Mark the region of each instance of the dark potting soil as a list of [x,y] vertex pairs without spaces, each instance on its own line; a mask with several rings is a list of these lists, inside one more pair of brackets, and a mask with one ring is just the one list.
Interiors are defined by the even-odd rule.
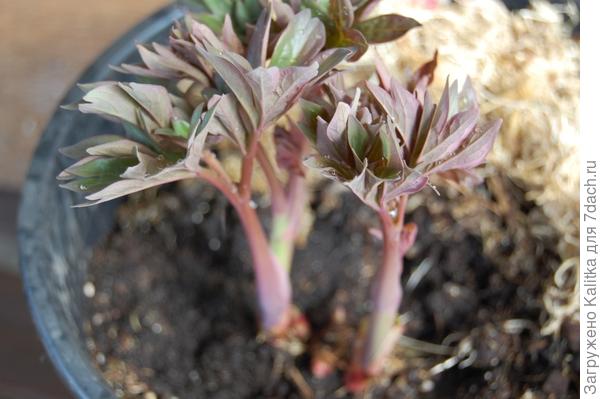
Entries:
[[[377,260],[380,243],[367,232],[377,221],[373,213],[347,193],[336,192],[327,184],[313,199],[314,228],[304,249],[297,251],[293,272],[295,303],[306,313],[313,330],[313,340],[307,344],[305,353],[294,358],[263,343],[257,333],[253,278],[248,250],[234,211],[209,187],[193,183],[135,196],[120,208],[117,228],[93,254],[88,280],[83,289],[89,300],[85,306],[88,347],[102,372],[119,397],[171,399],[350,398],[343,388],[343,372],[336,372],[324,379],[316,379],[310,372],[310,355],[325,350],[337,354],[339,367],[347,362],[356,329],[368,309],[368,288]],[[430,194],[411,200],[408,220],[419,224],[418,242],[408,255],[403,278],[405,297],[401,312],[406,331],[386,372],[362,398],[577,398],[579,349],[575,337],[576,323],[566,320],[562,333],[542,337],[538,326],[547,317],[541,297],[559,260],[554,251],[555,238],[505,234],[486,252],[480,235],[455,220],[450,200]],[[505,190],[518,206],[514,214],[525,215],[539,211],[522,198],[522,193],[508,181],[503,183]],[[512,214],[505,217],[489,216],[509,233],[514,223]],[[331,323],[333,313],[344,315],[342,324]],[[500,200],[481,188],[492,203]],[[492,259],[483,252],[500,254]],[[464,201],[460,196],[451,203]]]

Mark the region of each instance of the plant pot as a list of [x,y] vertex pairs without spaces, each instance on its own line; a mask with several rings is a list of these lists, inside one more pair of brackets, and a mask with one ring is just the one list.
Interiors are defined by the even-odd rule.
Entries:
[[[164,397],[196,398],[311,397],[306,391],[314,388],[316,398],[351,397],[338,392],[343,383],[343,372],[335,372],[322,381],[311,376],[310,356],[343,347],[337,359],[347,360],[361,320],[368,311],[366,294],[382,246],[367,232],[375,216],[351,196],[345,196],[330,185],[315,182],[313,209],[316,223],[305,250],[298,250],[292,275],[296,303],[307,316],[319,346],[333,330],[332,348],[309,347],[308,354],[292,359],[257,341],[252,276],[247,248],[236,219],[219,196],[197,190],[188,196],[184,191],[161,190],[156,197],[127,204],[126,212],[158,204],[168,210],[157,217],[168,221],[169,233],[181,231],[189,235],[186,242],[175,241],[170,253],[154,243],[162,242],[160,234],[150,238],[142,229],[132,236],[122,229],[109,236],[117,241],[99,244],[123,216],[116,217],[117,202],[81,209],[70,208],[82,198],[58,188],[55,177],[69,162],[58,155],[58,149],[117,126],[89,115],[59,110],[50,123],[35,154],[25,188],[18,222],[23,278],[36,326],[56,368],[78,398],[114,398],[119,395],[106,383],[107,375],[102,351],[110,352],[123,364],[137,361],[133,356],[118,358],[120,342],[105,324],[91,331],[85,327],[92,316],[85,305],[94,305],[83,288],[90,277],[96,279],[95,292],[103,295],[125,324],[131,323],[128,312],[141,303],[146,310],[186,297],[184,310],[163,307],[162,314],[174,319],[195,316],[194,323],[145,325],[138,342],[169,331],[171,341],[157,345],[150,363],[163,363],[162,371],[185,364],[184,375],[196,367],[196,385],[169,386],[163,375],[145,377],[147,386],[162,385],[155,390]],[[499,172],[475,193],[464,197],[424,194],[413,197],[409,219],[419,225],[419,238],[407,260],[403,281],[406,288],[401,314],[407,314],[404,334],[423,341],[403,339],[394,359],[395,374],[378,382],[372,397],[436,398],[455,397],[518,397],[531,388],[563,397],[574,377],[570,364],[562,375],[563,359],[573,359],[577,349],[563,338],[559,345],[553,345],[553,338],[539,335],[536,324],[541,318],[543,285],[556,265],[555,238],[532,235],[526,222],[530,214],[539,224],[549,223],[526,200],[523,190]],[[107,51],[79,81],[86,82],[116,79],[108,66],[135,60],[135,43],[164,40],[171,22],[181,15],[175,7],[169,7],[144,22]],[[209,203],[228,218],[227,233],[217,236],[224,225],[221,215],[202,213],[201,224],[189,204]],[[153,264],[159,296],[136,283],[149,274],[146,263]],[[176,357],[164,362],[170,348],[189,341],[187,362]],[[123,304],[116,289],[110,289],[116,280],[120,283],[135,305]],[[222,384],[210,392],[210,373],[228,375],[215,382]],[[501,214],[490,211],[498,206],[499,197],[512,207]],[[96,257],[98,248],[111,255],[117,266]],[[62,103],[73,103],[82,95],[75,87]],[[492,239],[482,237],[481,228],[484,224]],[[199,338],[204,335],[213,338],[209,346]],[[233,389],[247,383],[243,395]],[[137,251],[137,256],[126,258],[131,248]],[[184,206],[170,206],[181,198]],[[143,358],[136,366],[145,367]],[[538,375],[549,374],[547,381]]]
[[[81,327],[81,310],[79,304],[84,294],[81,289],[91,249],[113,226],[116,203],[96,207],[75,210],[70,206],[77,202],[75,196],[57,186],[56,177],[66,165],[67,160],[59,156],[58,149],[74,143],[105,129],[110,124],[98,118],[58,109],[49,123],[34,154],[29,172],[24,185],[18,224],[21,268],[23,281],[34,321],[44,345],[54,365],[63,379],[78,398],[90,399],[115,397],[94,365],[87,350]],[[77,81],[90,82],[115,79],[116,73],[109,69],[109,65],[117,65],[135,58],[137,44],[166,38],[172,22],[181,16],[181,11],[175,6],[169,6],[158,12],[134,28],[108,49]],[[65,97],[61,104],[73,103],[81,98],[81,92],[75,85]]]

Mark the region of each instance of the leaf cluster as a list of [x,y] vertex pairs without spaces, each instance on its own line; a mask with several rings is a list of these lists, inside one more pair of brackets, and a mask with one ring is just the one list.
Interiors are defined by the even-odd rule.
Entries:
[[418,22],[411,18],[396,14],[387,14],[369,18],[379,0],[249,0],[187,0],[187,4],[196,4],[204,11],[198,14],[198,19],[218,32],[228,14],[233,16],[233,24],[238,32],[243,32],[248,24],[253,25],[256,21],[264,4],[271,3],[276,16],[276,22],[275,29],[288,22],[293,14],[309,8],[313,15],[320,19],[327,31],[327,48],[350,47],[356,50],[352,60],[358,60],[367,50],[369,44],[383,43],[395,40],[401,37],[413,28],[420,26]]
[[313,144],[318,154],[308,160],[308,165],[319,170],[323,175],[347,185],[363,202],[376,209],[381,209],[390,201],[422,190],[434,174],[455,180],[475,177],[473,169],[483,163],[492,146],[501,124],[499,119],[483,125],[479,123],[479,108],[475,93],[468,79],[459,91],[457,82],[447,82],[441,97],[435,103],[424,82],[428,82],[434,71],[429,68],[422,68],[415,76],[411,85],[405,86],[396,80],[388,77],[379,78],[379,83],[366,82],[363,89],[356,88],[353,95],[349,95],[338,82],[329,82],[321,94],[310,101],[303,101],[304,121],[300,126]]
[[265,8],[245,39],[236,33],[230,17],[226,15],[222,29],[217,34],[208,26],[191,18],[173,27],[168,47],[155,43],[151,47],[139,46],[142,65],[122,65],[115,69],[147,79],[155,80],[157,84],[141,83],[103,82],[81,86],[87,92],[80,103],[73,106],[82,112],[95,114],[124,123],[128,136],[97,136],[63,151],[79,161],[59,175],[65,188],[84,193],[91,204],[102,202],[156,185],[193,176],[203,169],[203,155],[207,144],[223,139],[230,140],[244,155],[260,139],[260,135],[294,105],[304,91],[322,82],[336,66],[351,54],[351,50],[343,48],[325,49],[326,38],[324,25],[306,9],[292,16],[284,30],[272,38],[273,8]]

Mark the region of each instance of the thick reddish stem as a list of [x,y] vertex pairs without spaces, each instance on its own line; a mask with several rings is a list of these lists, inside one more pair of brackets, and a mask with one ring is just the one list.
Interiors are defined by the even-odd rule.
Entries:
[[218,176],[204,169],[199,169],[201,170],[196,171],[196,177],[201,180],[203,180],[212,185],[220,191],[229,201],[233,205],[236,210],[239,203],[239,197],[236,188],[225,180],[222,179]]
[[305,177],[299,174],[291,174],[288,189],[288,197],[289,201],[288,208],[289,219],[290,219],[291,238],[295,240],[299,230],[303,211],[306,204],[307,198],[305,183]]
[[290,321],[292,290],[289,275],[285,269],[277,260],[272,252],[267,238],[255,210],[248,204],[242,204],[238,210],[252,254],[259,304],[261,312],[262,327],[268,332],[274,335],[279,335],[287,328]]
[[249,202],[251,198],[251,186],[254,164],[259,146],[259,139],[262,129],[258,129],[251,137],[247,152],[244,156],[242,162],[242,167],[241,176],[239,184],[240,197]]
[[380,216],[383,238],[383,262],[377,271],[371,293],[373,303],[361,366],[371,375],[378,373],[384,360],[386,339],[395,324],[397,314],[402,298],[402,289],[400,280],[403,269],[403,258],[401,238],[401,231],[402,227],[394,223],[387,210],[381,210]]
[[196,171],[198,178],[206,181],[221,191],[236,210],[240,218],[252,255],[258,299],[260,310],[262,328],[270,334],[279,335],[286,329],[289,324],[292,310],[291,299],[291,284],[289,276],[286,270],[277,260],[272,252],[266,235],[255,209],[251,206],[250,201],[240,194],[234,186],[215,174],[205,170]]
[[412,244],[416,230],[413,225],[406,231],[412,234],[403,234],[404,224],[404,216],[407,200],[407,196],[399,198],[392,211],[396,214],[390,214],[389,210],[383,205],[379,212],[383,243],[383,260],[375,275],[371,293],[373,306],[368,322],[366,333],[346,377],[346,385],[348,389],[354,392],[360,391],[366,387],[371,377],[380,373],[386,359],[393,348],[397,337],[394,329],[403,293],[401,282],[404,255]]
[[274,168],[263,146],[259,144],[257,151],[257,158],[271,191],[271,205],[274,213],[284,212],[286,202],[285,193],[281,182],[277,176]]

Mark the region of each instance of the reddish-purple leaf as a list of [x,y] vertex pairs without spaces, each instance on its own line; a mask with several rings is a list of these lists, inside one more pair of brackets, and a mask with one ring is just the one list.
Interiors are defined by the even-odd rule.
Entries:
[[248,46],[247,55],[248,60],[253,67],[265,66],[266,62],[269,38],[269,33],[271,25],[271,3],[270,3],[262,12],[258,20]]
[[435,167],[428,172],[430,174],[448,171],[458,169],[469,170],[483,163],[491,150],[495,139],[502,124],[502,120],[496,120],[481,128],[482,133],[472,141],[465,146],[460,152],[446,161]]
[[433,82],[435,75],[435,71],[437,67],[438,55],[438,51],[436,50],[432,59],[424,64],[415,71],[408,85],[409,90],[412,92],[419,90],[424,90]]
[[414,28],[421,26],[421,24],[414,19],[395,14],[388,14],[379,16],[366,20],[360,22],[353,27],[360,31],[364,36],[368,43],[376,44],[389,42],[398,39],[403,36],[409,31]]
[[457,121],[456,125],[445,139],[437,144],[434,148],[424,154],[420,160],[421,163],[426,164],[432,164],[439,161],[453,153],[454,153],[473,132],[478,121],[479,114],[476,108],[471,108],[468,110],[455,116],[454,120]]
[[343,31],[352,27],[354,23],[354,8],[352,4],[351,0],[329,0],[329,14],[333,19],[336,26],[339,31]]
[[303,166],[303,161],[308,145],[307,140],[299,129],[294,125],[289,129],[287,130],[280,127],[276,128],[274,137],[276,148],[276,158],[278,166],[292,174],[300,175],[304,175]]
[[238,54],[243,55],[244,51],[244,47],[242,43],[235,32],[230,15],[226,14],[221,32],[222,40],[223,42],[229,50]]

